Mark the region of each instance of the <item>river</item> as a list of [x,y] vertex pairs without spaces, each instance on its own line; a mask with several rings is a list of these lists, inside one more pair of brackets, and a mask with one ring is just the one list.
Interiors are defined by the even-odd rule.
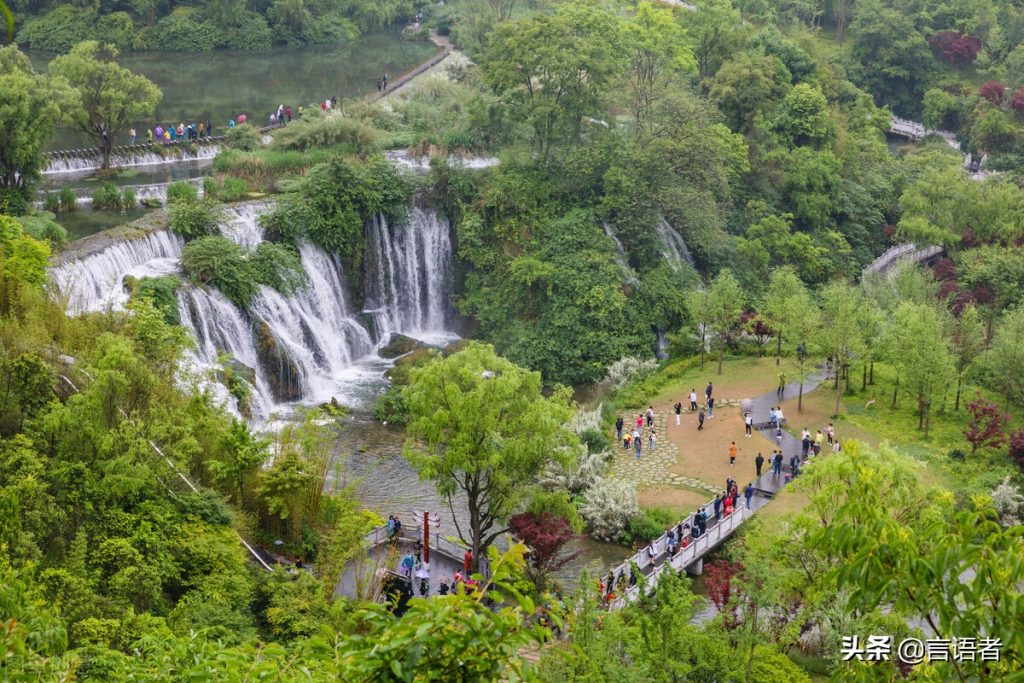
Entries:
[[[437,50],[430,42],[401,40],[399,27],[392,27],[381,31],[365,34],[353,41],[339,45],[277,47],[263,51],[219,50],[207,53],[165,53],[161,52],[123,53],[117,61],[135,72],[146,75],[162,90],[163,97],[153,119],[135,123],[142,140],[145,129],[159,122],[163,125],[210,119],[216,132],[223,132],[229,119],[245,112],[254,122],[265,125],[270,112],[280,104],[308,106],[329,97],[352,98],[375,90],[376,79],[386,72],[392,78],[422,62]],[[94,146],[78,132],[62,129],[50,144],[50,150]],[[44,69],[55,54],[37,51],[27,51],[37,69]],[[128,144],[126,130],[118,144]]]

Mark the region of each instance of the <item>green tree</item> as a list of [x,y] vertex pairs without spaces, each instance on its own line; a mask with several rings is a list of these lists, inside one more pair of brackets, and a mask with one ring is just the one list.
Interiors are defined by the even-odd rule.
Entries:
[[778,60],[770,56],[751,51],[741,51],[723,64],[710,81],[709,95],[727,117],[727,121],[734,130],[747,132],[753,128],[757,114],[770,110],[778,99],[784,94],[788,84],[780,72]]
[[715,278],[710,285],[708,297],[708,322],[718,337],[719,342],[718,365],[718,374],[722,373],[724,349],[732,333],[740,321],[744,304],[744,295],[739,283],[730,269],[724,269]]
[[[11,191],[18,192],[26,199],[26,191],[37,178],[44,163],[43,149],[52,136],[63,111],[75,106],[69,89],[61,80],[36,73],[27,57],[14,46],[0,47],[0,195]],[[5,198],[0,196],[0,212],[5,210]]]
[[936,394],[945,390],[954,373],[954,364],[942,318],[935,306],[902,302],[894,312],[894,343],[891,350],[893,364],[900,368],[901,381],[912,391],[918,403],[919,431],[924,426],[924,438],[928,436],[931,405]]
[[546,160],[554,143],[577,140],[585,117],[603,118],[607,115],[603,105],[609,85],[623,68],[620,21],[611,13],[594,5],[568,3],[560,5],[553,14],[534,17],[517,22],[506,22],[496,28],[481,63],[484,81],[497,93],[506,97],[532,129],[539,156]]
[[692,52],[684,43],[685,33],[674,20],[671,9],[664,7],[655,8],[648,2],[640,2],[634,15],[625,24],[623,43],[631,58],[625,74],[631,90],[630,105],[637,130],[642,133],[646,131],[647,123],[654,100],[663,92],[672,86],[676,75],[694,70],[695,64]]
[[827,141],[830,136],[831,121],[826,97],[818,87],[805,83],[798,83],[784,98],[779,116],[776,122],[776,129],[793,145],[802,145],[819,146]]
[[56,58],[50,63],[50,73],[76,85],[79,96],[78,105],[66,112],[73,125],[95,141],[102,154],[102,169],[109,169],[110,155],[117,135],[135,121],[151,116],[162,96],[157,86],[143,76],[134,74],[114,61],[117,51],[115,47],[108,45],[104,46],[95,41],[85,41],[75,46],[70,53]]
[[697,62],[698,78],[702,81],[711,77],[739,42],[741,22],[739,12],[734,8],[729,0],[702,0],[696,4],[696,11],[682,13],[681,19],[690,41]]
[[700,350],[700,368],[704,368],[707,345],[707,338],[709,330],[711,310],[710,291],[706,285],[686,292],[685,305],[699,338]]
[[859,290],[844,282],[836,281],[825,286],[821,292],[822,306],[822,323],[819,334],[820,343],[823,350],[831,356],[835,377],[835,414],[839,413],[842,390],[841,378],[845,370],[849,384],[849,367],[852,360],[865,350],[864,333],[860,318],[864,298]]
[[[498,356],[490,345],[473,342],[466,349],[413,370],[405,395],[410,417],[405,455],[423,479],[432,480],[450,508],[458,535],[472,549],[474,566],[498,536],[507,530],[507,521],[532,480],[549,459],[566,462],[572,457],[571,443],[577,438],[565,426],[572,413],[568,389],[559,387],[550,397],[543,397],[540,373],[525,370]],[[469,526],[463,529],[455,512],[458,495],[464,496]]]
[[985,328],[978,311],[974,305],[967,305],[961,311],[959,316],[953,319],[951,327],[951,346],[954,357],[955,373],[957,380],[955,403],[955,410],[959,411],[963,378],[984,349],[986,335]]
[[798,350],[793,356],[793,363],[800,386],[798,398],[798,411],[802,409],[803,385],[813,364],[813,355],[809,346],[816,338],[820,317],[818,309],[809,292],[792,267],[786,266],[772,270],[767,290],[762,298],[759,310],[765,321],[773,331],[777,339],[776,365],[780,364],[784,340]]
[[21,224],[13,218],[0,213],[0,314],[7,315],[21,310],[23,293],[29,291],[39,291],[47,280],[46,269],[50,253],[48,245],[25,235]]
[[1005,312],[997,325],[989,347],[982,357],[982,366],[987,385],[1001,394],[1004,399],[1004,410],[1009,408],[1010,402],[1017,402],[1024,398],[1024,306],[1020,306]]

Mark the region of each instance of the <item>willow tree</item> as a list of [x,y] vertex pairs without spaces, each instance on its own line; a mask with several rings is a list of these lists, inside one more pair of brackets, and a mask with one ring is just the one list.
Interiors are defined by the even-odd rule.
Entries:
[[[578,438],[565,426],[573,413],[569,388],[559,386],[548,398],[543,395],[541,375],[522,368],[496,354],[492,346],[474,341],[465,349],[446,358],[435,357],[431,362],[412,371],[404,396],[409,411],[408,436],[404,454],[423,479],[433,481],[443,499],[447,502],[459,538],[472,549],[474,566],[499,535],[508,531],[508,519],[522,500],[525,490],[551,458],[567,464],[575,451],[570,447]],[[464,505],[468,527],[461,523],[456,510]]]
[[117,49],[112,45],[102,45],[95,41],[84,41],[73,48],[70,53],[54,58],[49,67],[51,74],[61,77],[79,91],[79,105],[67,111],[68,119],[76,128],[95,141],[102,154],[102,169],[109,168],[111,151],[117,135],[136,121],[152,116],[162,96],[158,87],[144,76],[135,74],[116,63]]
[[835,381],[835,414],[839,413],[842,390],[841,376],[844,368],[848,366],[851,360],[863,352],[865,348],[864,333],[860,318],[863,304],[863,297],[859,289],[855,288],[844,282],[829,283],[822,291],[822,323],[819,334],[819,339],[822,349],[831,356],[836,374]]

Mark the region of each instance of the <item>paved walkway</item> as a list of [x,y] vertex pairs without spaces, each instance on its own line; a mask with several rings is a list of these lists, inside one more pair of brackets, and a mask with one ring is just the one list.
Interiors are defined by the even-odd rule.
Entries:
[[[672,472],[670,468],[678,463],[678,448],[669,437],[669,419],[674,424],[674,414],[663,411],[655,411],[654,428],[657,438],[655,451],[648,450],[648,441],[649,429],[645,426],[642,434],[643,448],[641,458],[637,461],[633,445],[627,450],[622,447],[622,442],[613,443],[612,448],[613,458],[608,469],[610,476],[632,482],[639,488],[661,485],[672,486],[684,486],[704,492],[721,493],[721,486],[714,485],[696,478]],[[624,428],[635,428],[635,415],[623,415],[630,418]],[[720,406],[738,405],[738,401],[733,402],[723,401]]]

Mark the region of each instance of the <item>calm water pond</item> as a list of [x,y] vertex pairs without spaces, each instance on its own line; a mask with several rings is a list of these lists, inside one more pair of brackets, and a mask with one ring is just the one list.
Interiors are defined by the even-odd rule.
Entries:
[[[431,43],[401,40],[399,26],[379,32],[370,33],[343,45],[280,47],[258,52],[223,50],[206,53],[124,53],[117,59],[121,64],[150,78],[164,93],[153,121],[139,121],[136,126],[142,140],[146,128],[154,125],[211,119],[216,132],[224,129],[229,119],[243,113],[261,125],[266,125],[268,114],[280,104],[296,107],[332,97],[350,98],[374,91],[377,78],[386,73],[392,78],[423,61],[437,50]],[[83,147],[85,140],[72,131],[62,131],[51,145],[51,149]],[[54,55],[30,50],[29,55],[37,68],[43,69]],[[129,143],[126,136],[119,144]]]
[[57,215],[57,220],[68,232],[69,240],[73,241],[113,227],[119,226],[142,217],[147,213],[150,209],[139,208],[125,211],[111,210],[99,210],[95,211],[87,207],[81,207],[73,211]]

